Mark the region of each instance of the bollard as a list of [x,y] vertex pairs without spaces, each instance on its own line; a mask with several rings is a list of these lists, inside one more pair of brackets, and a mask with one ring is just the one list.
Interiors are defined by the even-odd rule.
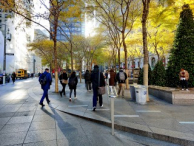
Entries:
[[117,96],[113,95],[109,95],[109,96],[111,99],[111,116],[112,130],[112,135],[114,135],[114,98]]

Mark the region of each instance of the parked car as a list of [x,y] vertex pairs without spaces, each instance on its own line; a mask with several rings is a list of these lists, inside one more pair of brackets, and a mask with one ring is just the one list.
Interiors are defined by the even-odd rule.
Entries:
[[[7,73],[5,76],[5,82],[9,82],[8,83],[10,82],[10,77]],[[0,74],[0,84],[3,84],[3,74]]]

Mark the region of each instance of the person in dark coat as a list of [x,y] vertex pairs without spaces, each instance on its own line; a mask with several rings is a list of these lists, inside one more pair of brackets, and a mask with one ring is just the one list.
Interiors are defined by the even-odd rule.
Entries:
[[14,71],[11,76],[13,84],[14,84],[16,77],[16,75]]
[[73,89],[74,91],[74,97],[76,100],[76,89],[78,81],[78,78],[76,76],[75,70],[74,73],[73,71],[69,79],[68,86],[69,84],[70,94],[69,100],[71,103],[71,96]]
[[115,86],[116,82],[116,74],[112,68],[110,71],[109,85],[110,86]]
[[[98,87],[102,87],[105,86],[105,82],[104,78],[103,73],[100,72],[99,69],[98,65],[96,65],[95,64],[94,69],[92,73],[91,77],[93,92],[93,111],[95,111],[97,103],[97,96],[99,96],[99,103],[102,108],[103,106],[103,104],[102,95],[98,95]],[[99,81],[99,73],[100,75],[100,84]]]
[[87,71],[86,69],[86,72],[84,76],[85,80],[85,82],[87,90],[91,91],[91,74],[88,69]]
[[59,92],[62,98],[62,92],[65,96],[66,93],[65,90],[68,78],[67,75],[66,70],[63,70],[62,74],[59,76],[60,82],[62,86],[63,87],[61,92]]
[[119,73],[117,73],[116,78],[117,82],[118,80],[119,86],[118,94],[119,96],[121,89],[122,91],[122,97],[124,97],[125,84],[127,77],[126,73],[122,71],[124,70],[121,68],[120,69]]
[[44,73],[41,74],[39,78],[39,83],[42,78],[42,76],[46,76],[46,82],[43,86],[42,84],[41,87],[43,90],[43,94],[39,104],[43,106],[41,107],[45,106],[43,103],[45,96],[48,104],[50,103],[50,101],[48,97],[48,91],[50,88],[50,86],[52,82],[52,78],[50,72],[49,74],[49,70],[50,69],[46,68]]

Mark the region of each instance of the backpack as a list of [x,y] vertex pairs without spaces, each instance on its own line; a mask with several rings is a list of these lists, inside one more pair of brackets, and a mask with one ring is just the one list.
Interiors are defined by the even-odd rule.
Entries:
[[92,80],[91,79],[91,74],[90,73],[86,73],[85,79],[88,81]]
[[40,81],[39,81],[41,85],[45,85],[47,83],[47,79],[45,74],[42,74],[40,78]]
[[124,72],[120,72],[119,75],[120,82],[121,81],[125,81],[125,76]]
[[76,77],[73,78],[70,78],[69,81],[69,85],[70,87],[74,87],[76,84],[76,79],[75,81]]

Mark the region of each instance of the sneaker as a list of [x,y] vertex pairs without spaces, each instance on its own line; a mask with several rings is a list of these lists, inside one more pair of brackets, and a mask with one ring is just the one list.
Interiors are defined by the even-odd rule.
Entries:
[[50,99],[47,103],[49,104],[50,103]]
[[103,107],[103,103],[102,105],[99,107]]
[[182,90],[184,90],[183,88]]
[[186,91],[189,91],[187,88]]
[[77,97],[74,97],[74,99],[77,99]]
[[45,106],[43,103],[39,103],[42,107]]
[[93,107],[93,111],[95,111],[96,107]]
[[70,103],[71,102],[71,98],[69,98]]
[[59,92],[61,97],[62,97],[62,92]]

